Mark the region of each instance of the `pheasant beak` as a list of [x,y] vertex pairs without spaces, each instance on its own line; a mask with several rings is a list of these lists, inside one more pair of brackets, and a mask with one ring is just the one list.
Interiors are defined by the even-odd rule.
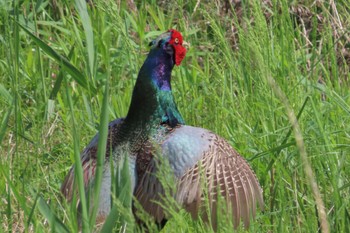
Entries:
[[186,48],[186,50],[189,50],[190,46],[190,43],[185,41],[183,41],[182,46]]

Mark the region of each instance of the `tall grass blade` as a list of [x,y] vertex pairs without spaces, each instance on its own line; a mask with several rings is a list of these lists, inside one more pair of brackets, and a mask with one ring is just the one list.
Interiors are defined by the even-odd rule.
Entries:
[[95,184],[93,192],[94,192],[94,202],[93,206],[94,208],[90,217],[90,221],[91,227],[95,224],[100,192],[102,181],[102,177],[105,161],[106,148],[108,132],[108,113],[109,115],[108,109],[109,87],[108,83],[109,78],[107,76],[106,83],[104,93],[103,100],[100,117],[99,136],[98,143],[97,158],[95,178]]
[[55,214],[54,212],[43,199],[44,198],[40,197],[39,196],[37,206],[38,204],[38,208],[41,213],[48,221],[50,225],[55,232],[64,233],[68,233],[69,231],[69,230],[58,218]]
[[16,21],[14,22],[23,29],[32,39],[43,51],[61,65],[72,77],[76,82],[84,88],[88,90],[90,89],[90,90],[93,94],[95,91],[94,87],[89,86],[87,81],[84,75],[72,64],[64,57],[58,54],[57,52],[44,42],[38,37],[36,36],[25,27]]
[[[17,202],[21,210],[24,212],[25,216],[29,216],[30,215],[30,211],[29,211],[27,206],[25,197],[23,197],[16,187],[16,186],[10,177],[10,170],[5,169],[7,168],[4,164],[0,163],[0,175],[2,172],[2,177],[4,177],[6,181],[7,187],[7,201],[9,201],[7,207],[7,213],[9,221],[9,223],[10,227],[13,223],[13,216],[11,215],[13,211],[11,207],[14,200]],[[14,199],[12,197],[13,195]]]
[[[64,76],[64,74],[61,69],[59,73],[57,76],[57,78],[53,88],[50,94],[50,95],[49,99],[54,100],[56,97],[61,87],[61,83],[62,83]],[[75,46],[73,45],[69,53],[67,58],[69,59],[67,60],[70,60],[73,54],[73,53]]]
[[7,103],[11,103],[13,102],[13,98],[9,91],[1,84],[0,85],[0,95],[5,99]]
[[[280,146],[275,148],[275,154],[274,158],[272,158],[267,167],[265,171],[265,174],[267,174],[271,169],[276,161],[277,156],[279,155],[282,150],[283,149],[287,147],[281,145],[289,145],[287,144],[286,144],[288,139],[293,131],[293,125],[291,125],[290,128],[284,138]],[[301,116],[302,112],[303,112],[306,105],[309,99],[309,97],[307,97],[304,102],[296,117],[296,120],[299,121],[299,119]],[[293,145],[295,145],[294,142]]]
[[91,26],[91,22],[87,9],[87,5],[85,0],[75,0],[75,4],[81,19],[82,25],[83,25],[86,39],[86,43],[88,55],[88,58],[89,70],[91,77],[94,73],[93,71],[94,67],[94,56],[95,58],[94,51],[94,50],[93,30]]
[[276,82],[274,81],[272,77],[268,77],[268,80],[267,80],[274,91],[275,95],[279,97],[281,102],[282,102],[287,110],[287,113],[289,120],[293,127],[293,130],[296,141],[297,146],[299,150],[300,156],[303,162],[303,166],[306,174],[306,177],[313,193],[315,201],[317,208],[318,218],[320,223],[321,231],[324,233],[329,233],[330,231],[329,223],[327,219],[327,214],[323,199],[322,199],[319,188],[316,181],[314,174],[312,170],[304,143],[303,137],[301,131],[298,121],[295,115],[293,110],[290,105],[288,99],[283,92]]
[[102,228],[101,232],[110,232],[117,226],[123,231],[129,232],[133,232],[134,225],[133,220],[133,215],[131,210],[132,204],[132,191],[129,167],[129,159],[128,154],[124,154],[114,169],[112,164],[112,169],[116,171],[114,176],[112,180],[112,192],[115,198],[113,201],[111,211],[107,218],[105,223]]
[[103,233],[107,233],[112,232],[115,227],[119,217],[120,211],[117,205],[112,205],[111,211],[110,212],[100,232]]
[[78,186],[80,201],[81,210],[81,214],[82,228],[83,232],[90,232],[89,223],[88,211],[89,207],[87,202],[86,197],[84,182],[84,172],[83,170],[81,161],[80,156],[79,137],[77,129],[76,122],[74,115],[74,110],[72,98],[70,93],[70,89],[66,86],[66,95],[67,97],[70,110],[72,122],[72,132],[74,144],[74,148],[75,172],[75,181],[77,182]]
[[10,114],[11,115],[14,104],[12,104],[8,109],[3,116],[0,127],[0,145],[5,135],[8,124],[10,118]]

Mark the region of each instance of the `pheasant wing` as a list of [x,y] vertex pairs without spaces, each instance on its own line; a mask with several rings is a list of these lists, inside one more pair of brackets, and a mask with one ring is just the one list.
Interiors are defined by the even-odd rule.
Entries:
[[[243,220],[245,227],[249,226],[251,216],[255,216],[257,201],[262,209],[263,203],[262,191],[255,175],[249,165],[224,139],[209,131],[204,129],[188,126],[182,126],[168,135],[160,142],[162,157],[167,159],[177,181],[177,190],[174,196],[179,204],[183,206],[196,218],[203,209],[205,196],[209,198],[211,220],[214,225],[216,224],[217,203],[219,194],[224,198],[228,207],[232,209],[235,228],[239,225],[240,220]],[[135,193],[137,199],[148,213],[155,217],[157,222],[161,222],[165,216],[159,203],[164,192],[161,184],[157,176],[157,164],[156,159],[151,159],[139,180]],[[147,155],[151,156],[152,152],[148,151]],[[205,219],[209,216],[203,216]]]
[[[84,185],[86,187],[92,182],[95,176],[95,172],[97,159],[97,150],[98,144],[99,134],[96,134],[85,149],[83,151],[81,155],[81,161],[83,169]],[[77,194],[78,190],[76,185],[74,181],[75,179],[75,169],[73,165],[62,184],[61,189],[62,193],[69,203],[72,199],[74,194],[78,196]],[[113,140],[120,125],[123,122],[124,118],[119,118],[109,123],[107,143],[106,148],[107,146],[106,155],[106,162],[110,153],[110,148],[114,148],[115,140]]]
[[[180,203],[193,215],[197,215],[201,210],[205,196],[209,197],[209,206],[211,210],[211,219],[213,224],[216,225],[216,217],[218,197],[219,195],[225,199],[228,208],[232,208],[234,225],[237,228],[242,219],[245,227],[249,227],[251,216],[255,217],[257,201],[262,209],[263,203],[262,190],[255,175],[247,162],[222,138],[214,134],[212,143],[208,150],[204,153],[199,162],[185,172],[179,181],[176,199]],[[205,180],[204,184],[199,180]]]

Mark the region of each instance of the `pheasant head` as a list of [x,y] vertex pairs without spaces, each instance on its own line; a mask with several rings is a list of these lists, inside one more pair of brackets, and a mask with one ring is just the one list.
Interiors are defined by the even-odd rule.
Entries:
[[148,45],[150,45],[152,50],[163,50],[173,57],[173,62],[178,66],[180,65],[186,54],[186,48],[184,47],[184,43],[183,38],[180,32],[179,32],[174,29],[171,29],[167,31],[169,32],[164,33],[159,36]]
[[173,29],[171,29],[164,33],[159,36],[149,44],[151,48],[150,52],[141,70],[142,71],[151,71],[154,73],[150,76],[155,85],[163,90],[171,90],[171,72],[174,66],[175,65],[179,66],[184,58],[186,54],[186,49],[184,46],[184,42],[181,33]]

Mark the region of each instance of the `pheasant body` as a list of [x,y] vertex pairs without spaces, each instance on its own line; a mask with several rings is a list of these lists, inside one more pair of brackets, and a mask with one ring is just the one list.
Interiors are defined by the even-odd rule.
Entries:
[[[177,108],[172,94],[170,81],[171,77],[171,72],[175,64],[179,65],[185,56],[186,50],[182,45],[182,37],[180,33],[174,30],[171,30],[161,35],[151,44],[152,48],[140,70],[134,88],[131,102],[127,116],[113,121],[109,124],[108,135],[102,182],[102,188],[100,192],[97,219],[103,222],[110,211],[111,199],[111,176],[114,175],[110,166],[110,158],[117,167],[117,161],[121,159],[121,155],[127,155],[129,160],[129,168],[132,191],[137,181],[136,166],[136,158],[138,153],[144,146],[150,136],[160,124],[167,124],[169,127],[184,123],[183,119]],[[87,193],[94,185],[94,179],[97,159],[96,154],[99,134],[97,134],[83,151],[81,155],[81,162],[83,166],[85,188]],[[72,200],[73,195],[77,196],[77,186],[74,184],[75,170],[72,166],[61,187],[61,191],[68,201]],[[90,198],[92,201],[95,197]]]
[[[127,155],[133,194],[143,207],[158,223],[162,223],[167,218],[160,204],[165,191],[157,175],[161,164],[165,161],[169,164],[171,175],[175,178],[176,190],[173,195],[176,201],[195,217],[201,216],[209,221],[209,217],[205,214],[204,203],[205,193],[208,193],[209,203],[211,210],[210,217],[214,227],[217,221],[216,216],[218,196],[222,196],[228,207],[232,209],[234,225],[238,226],[242,219],[245,226],[249,226],[251,216],[255,216],[257,202],[263,208],[262,190],[254,173],[246,161],[222,138],[210,131],[205,129],[184,125],[184,121],[176,106],[171,89],[171,72],[175,64],[179,66],[187,51],[182,45],[182,37],[180,33],[174,30],[169,30],[151,43],[152,48],[146,60],[140,70],[135,85],[130,106],[127,116],[113,121],[109,124],[106,152],[98,210],[98,223],[103,223],[110,211],[111,205],[111,181],[115,171],[111,171],[110,161],[111,159],[116,167],[122,155]],[[84,173],[84,183],[87,191],[94,186],[98,133],[80,155]],[[74,167],[72,167],[61,188],[63,194],[69,202],[77,191],[74,181]],[[207,186],[201,185],[203,180]]]

